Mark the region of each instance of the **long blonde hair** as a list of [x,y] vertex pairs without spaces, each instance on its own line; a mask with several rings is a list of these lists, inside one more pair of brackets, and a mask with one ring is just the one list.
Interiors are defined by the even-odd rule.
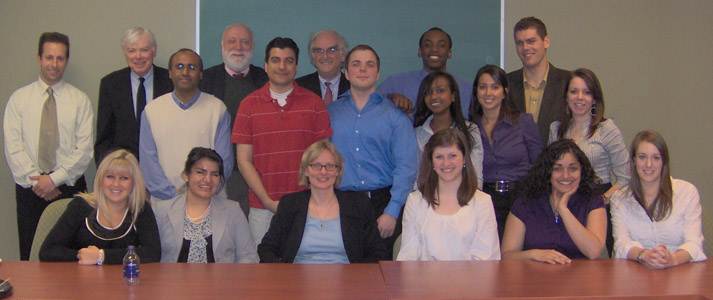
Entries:
[[147,202],[147,194],[144,179],[135,156],[126,150],[121,149],[112,152],[104,157],[97,170],[94,182],[94,192],[90,194],[86,193],[81,193],[77,195],[82,198],[91,206],[97,209],[97,213],[102,215],[109,220],[107,201],[104,194],[102,182],[104,177],[111,173],[113,174],[126,172],[130,174],[133,180],[133,186],[128,198],[128,203],[129,213],[132,217],[131,226],[132,228],[138,216]]

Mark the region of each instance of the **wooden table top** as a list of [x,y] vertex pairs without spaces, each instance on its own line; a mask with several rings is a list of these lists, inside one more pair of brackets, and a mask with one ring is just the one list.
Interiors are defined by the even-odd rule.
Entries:
[[0,265],[0,279],[11,277],[10,281],[14,287],[14,295],[8,299],[207,299],[389,299],[388,294],[378,264],[324,265],[263,264],[191,264],[163,263],[141,264],[140,284],[135,286],[123,285],[121,265],[89,266],[81,266],[76,263],[51,263],[4,261]]
[[459,298],[502,299],[540,299],[545,298],[574,299],[705,299],[713,299],[713,261],[686,264],[665,270],[652,270],[636,262],[618,259],[607,259],[603,260],[573,260],[570,265],[553,265],[532,261],[500,261],[436,262],[379,262],[391,299],[455,299]]

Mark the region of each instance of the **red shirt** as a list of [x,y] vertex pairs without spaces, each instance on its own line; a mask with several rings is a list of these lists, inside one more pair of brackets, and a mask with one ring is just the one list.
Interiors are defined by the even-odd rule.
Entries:
[[[294,89],[287,97],[285,106],[280,107],[276,100],[270,96],[269,83],[255,91],[242,100],[236,116],[231,138],[231,142],[238,144],[253,144],[253,163],[270,198],[278,202],[283,195],[306,189],[306,187],[298,185],[298,173],[302,155],[305,149],[313,143],[326,138],[332,135],[329,117],[325,104],[318,96],[294,83]],[[249,201],[250,207],[265,209],[252,190],[249,190]]]

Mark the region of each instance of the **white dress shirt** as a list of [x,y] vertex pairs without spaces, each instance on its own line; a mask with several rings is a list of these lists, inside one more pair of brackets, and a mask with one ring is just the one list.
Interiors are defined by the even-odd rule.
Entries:
[[496,220],[492,202],[489,195],[477,189],[473,198],[453,215],[439,215],[429,205],[418,190],[411,193],[406,202],[403,219],[403,230],[401,247],[397,257],[397,261],[414,260],[428,261],[447,260],[497,260],[501,259]]
[[611,198],[611,207],[614,241],[615,258],[625,258],[632,247],[637,247],[645,249],[651,249],[663,244],[672,254],[680,249],[686,250],[691,255],[693,261],[700,261],[706,259],[703,249],[703,241],[701,217],[702,212],[698,192],[695,186],[685,181],[672,178],[673,194],[672,205],[670,215],[658,222],[650,220],[644,209],[636,200],[628,187],[616,191]]
[[[57,117],[59,136],[59,146],[56,152],[56,163],[50,176],[56,186],[64,184],[72,186],[77,179],[82,176],[93,157],[94,136],[93,131],[93,113],[89,99],[85,93],[63,81],[52,86],[57,107]],[[11,96],[6,107],[4,118],[4,133],[5,155],[15,182],[24,188],[28,188],[35,184],[36,180],[30,180],[29,176],[40,175],[41,171],[38,166],[38,147],[42,108],[49,95],[46,90],[48,85],[39,78],[37,81],[15,91]]]

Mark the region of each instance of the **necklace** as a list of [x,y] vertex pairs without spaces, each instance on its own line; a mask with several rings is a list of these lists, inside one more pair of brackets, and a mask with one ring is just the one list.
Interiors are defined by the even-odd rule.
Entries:
[[552,210],[554,215],[555,223],[559,224],[559,213],[556,209],[554,205],[554,198],[551,194],[550,198],[550,202]]
[[203,219],[207,216],[210,211],[212,205],[209,204],[209,205],[203,213],[199,216],[195,218],[190,217],[188,213],[187,206],[186,207],[186,212],[185,210],[186,216],[192,223],[201,223],[196,221],[198,221]]
[[[319,208],[315,201],[312,201],[313,205],[314,211],[317,215],[317,217],[320,223],[320,230],[324,230],[324,222],[325,220],[318,208]],[[328,216],[331,209],[333,205],[336,201],[330,201],[330,203],[326,205],[326,213],[324,213]]]

